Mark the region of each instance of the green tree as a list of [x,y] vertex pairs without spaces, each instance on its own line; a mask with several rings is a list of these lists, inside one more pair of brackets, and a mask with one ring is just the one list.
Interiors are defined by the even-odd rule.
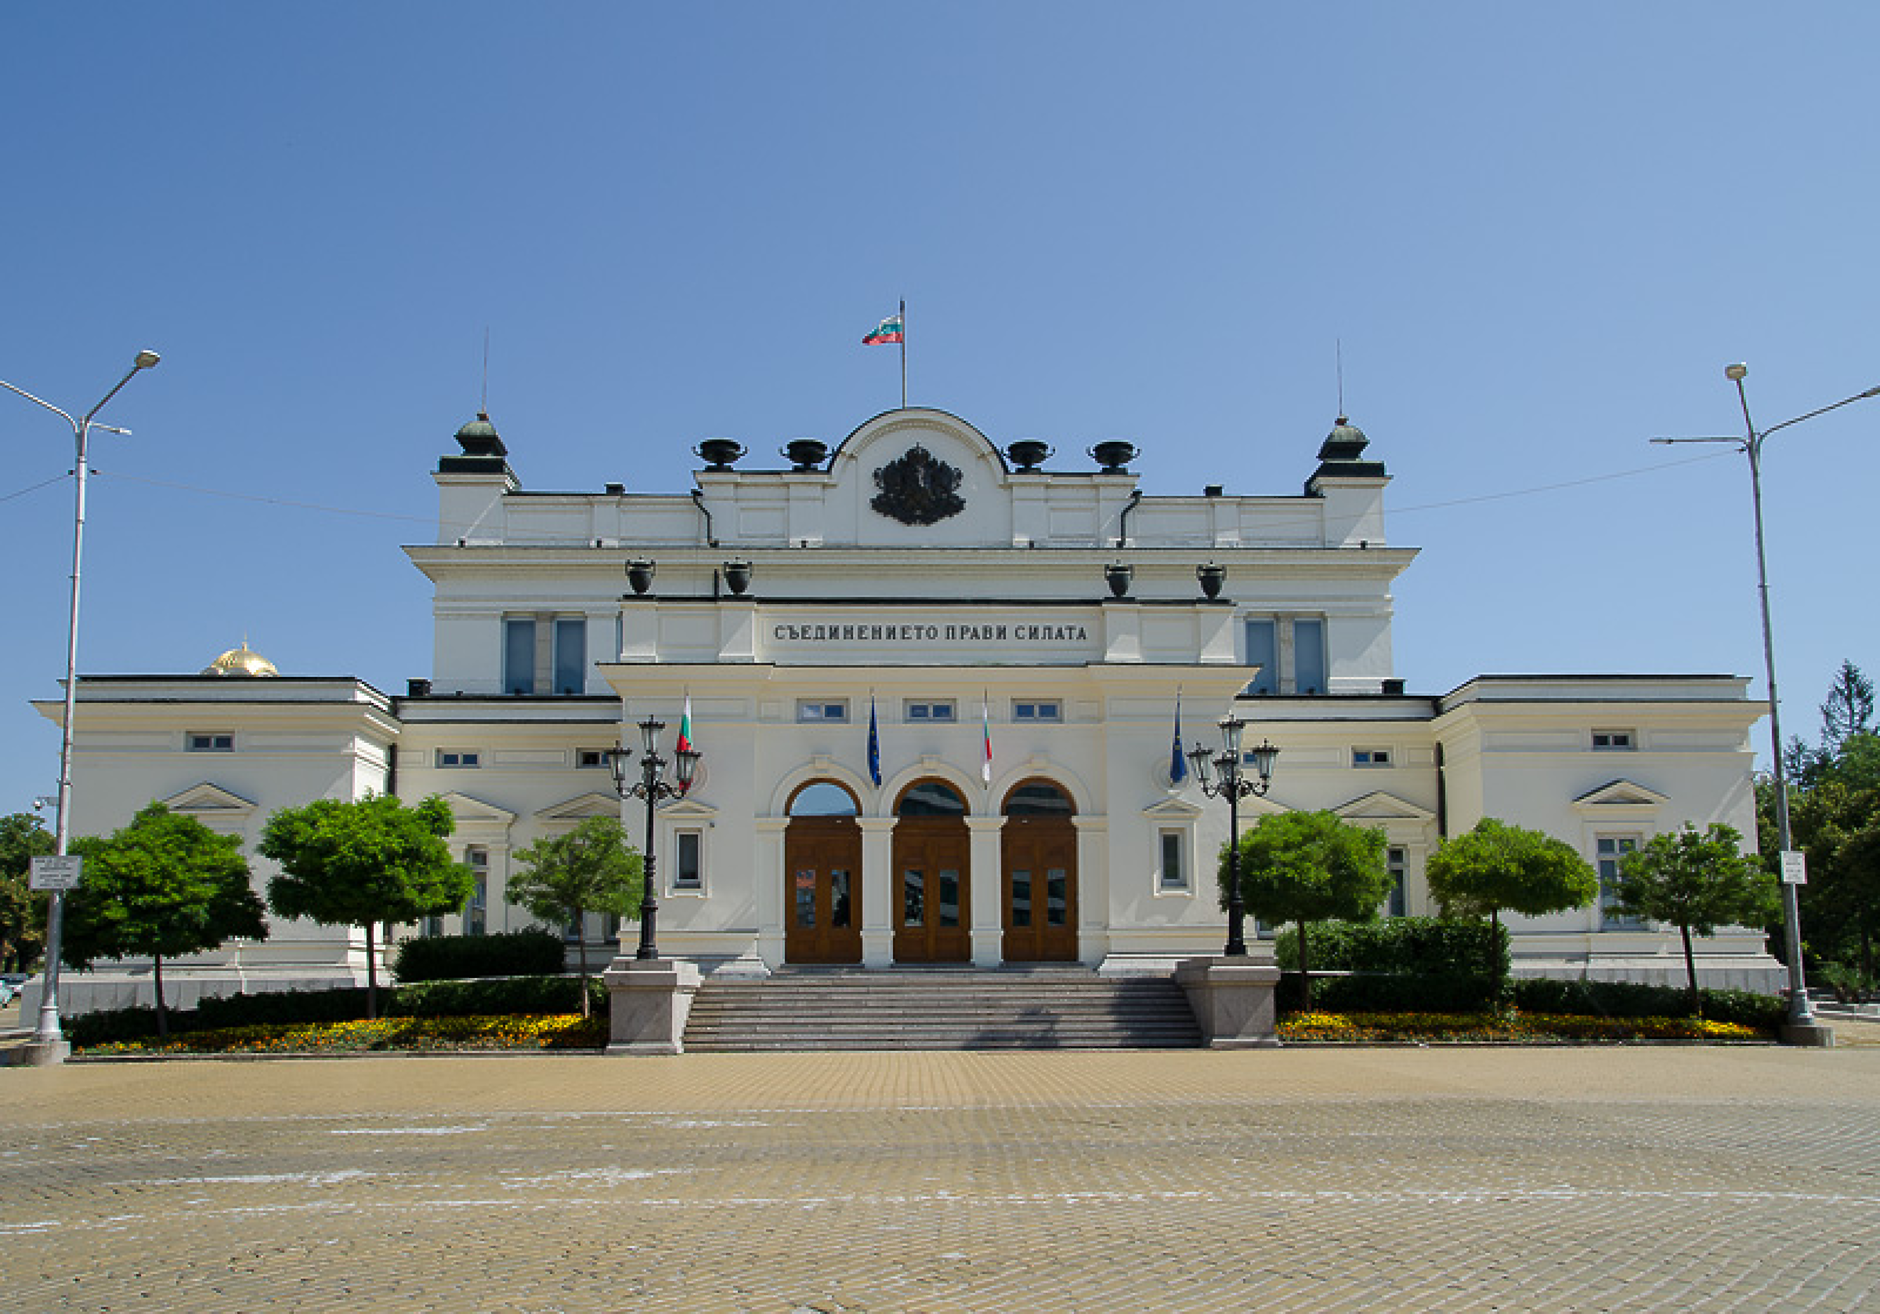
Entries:
[[1597,871],[1573,847],[1544,833],[1512,825],[1491,817],[1480,820],[1472,830],[1443,841],[1425,864],[1428,888],[1446,916],[1487,917],[1498,928],[1502,911],[1537,916],[1590,905],[1600,893]]
[[0,816],[0,969],[25,971],[44,949],[48,895],[32,892],[29,887],[31,857],[51,854],[56,846],[54,837],[44,829],[38,817],[31,813],[17,813]]
[[1742,853],[1742,836],[1728,825],[1713,824],[1702,834],[1688,822],[1677,834],[1661,833],[1623,859],[1615,892],[1619,906],[1634,914],[1676,925],[1680,928],[1694,1015],[1702,1017],[1702,998],[1695,969],[1692,934],[1710,935],[1720,925],[1759,925],[1775,914],[1777,895],[1774,881],[1757,860]]
[[[1364,921],[1372,919],[1392,888],[1386,860],[1387,840],[1380,831],[1349,825],[1330,811],[1280,813],[1265,817],[1241,837],[1238,861],[1242,899],[1247,910],[1268,923],[1298,922],[1303,1003],[1311,1006],[1310,965],[1306,955],[1308,922],[1330,919]],[[1222,908],[1227,906],[1230,888],[1227,845],[1223,845],[1219,872]]]
[[[507,882],[506,899],[550,925],[582,924],[589,911],[631,918],[638,916],[643,890],[643,867],[639,853],[631,848],[625,830],[615,817],[595,817],[584,820],[564,835],[543,838],[514,855],[518,867]],[[583,1016],[590,1011],[585,935],[578,937]]]
[[83,860],[82,883],[67,895],[61,957],[80,970],[100,959],[152,958],[159,1035],[168,1035],[162,970],[164,959],[202,952],[236,938],[265,939],[268,933],[263,904],[251,886],[249,866],[240,852],[240,837],[218,835],[195,819],[175,813],[159,802],[140,809],[130,824],[107,837],[81,837],[70,846]]
[[323,925],[358,926],[365,931],[368,971],[368,1015],[376,1018],[376,956],[373,936],[378,923],[403,923],[461,908],[475,885],[470,868],[452,860],[445,838],[454,830],[454,819],[443,799],[433,796],[408,809],[395,796],[377,795],[354,801],[325,799],[274,813],[267,822],[257,851],[279,863],[283,872],[267,883],[268,906],[279,916],[307,918]]
[[1851,660],[1845,659],[1831,682],[1827,698],[1820,708],[1823,723],[1822,746],[1831,754],[1838,753],[1842,745],[1850,736],[1871,731],[1874,708],[1874,688],[1872,683]]

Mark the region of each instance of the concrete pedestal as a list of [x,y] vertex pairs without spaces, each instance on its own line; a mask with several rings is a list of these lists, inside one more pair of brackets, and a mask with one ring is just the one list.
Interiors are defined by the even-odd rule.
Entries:
[[1817,1021],[1811,1024],[1784,1023],[1779,1031],[1782,1044],[1807,1047],[1833,1047],[1835,1042],[1832,1028]]
[[1218,957],[1185,960],[1176,966],[1175,981],[1183,988],[1202,1032],[1204,1043],[1211,1048],[1244,1048],[1277,1047],[1275,990],[1282,974],[1276,966],[1254,963],[1247,959]]
[[646,960],[624,957],[615,959],[601,975],[610,997],[610,1041],[607,1054],[671,1055],[683,1053],[683,1034],[691,1005],[700,982],[700,971],[694,963],[671,960]]
[[56,1066],[64,1063],[70,1057],[70,1043],[62,1039],[49,1042],[34,1040],[8,1047],[0,1061],[8,1066]]

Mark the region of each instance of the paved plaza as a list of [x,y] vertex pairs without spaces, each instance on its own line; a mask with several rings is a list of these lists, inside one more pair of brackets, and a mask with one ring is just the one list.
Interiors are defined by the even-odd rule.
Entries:
[[1293,1049],[1253,1052],[794,1054],[631,1059],[573,1056],[161,1061],[0,1070],[0,1297],[12,1311],[70,1311],[799,1311],[1876,1310],[1880,1300],[1880,1046],[1814,1050],[1682,1047]]

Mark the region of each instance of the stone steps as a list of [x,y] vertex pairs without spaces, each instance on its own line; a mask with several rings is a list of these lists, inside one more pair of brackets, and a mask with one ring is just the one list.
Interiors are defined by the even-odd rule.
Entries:
[[1182,1048],[1199,1046],[1202,1040],[1184,992],[1169,978],[1103,978],[1083,968],[1031,970],[899,969],[884,971],[783,971],[764,981],[705,981],[695,997],[684,1036],[687,1052],[738,1051]]

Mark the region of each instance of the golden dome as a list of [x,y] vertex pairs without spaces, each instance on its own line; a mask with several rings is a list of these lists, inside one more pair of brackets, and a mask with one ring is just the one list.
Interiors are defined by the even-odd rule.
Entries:
[[250,649],[244,639],[240,648],[226,651],[200,673],[206,676],[257,677],[270,677],[279,675],[276,667],[264,657]]

